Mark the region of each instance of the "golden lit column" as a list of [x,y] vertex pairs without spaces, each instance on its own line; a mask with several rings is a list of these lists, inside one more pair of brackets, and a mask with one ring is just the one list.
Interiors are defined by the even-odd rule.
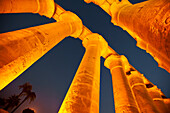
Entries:
[[110,10],[111,2],[114,0],[83,0],[87,3],[88,3],[92,2],[97,5],[98,5],[105,11],[109,14],[110,14]]
[[115,109],[116,113],[139,113],[138,108],[137,106],[133,95],[129,84],[126,76],[124,70],[125,65],[124,62],[126,62],[127,59],[123,56],[118,56],[110,55],[107,59],[106,57],[105,63],[104,63],[106,67],[110,69],[112,77],[113,91],[114,97]]
[[170,16],[169,18],[170,13],[169,9],[170,5],[170,1],[168,0],[150,0],[139,3],[133,5],[127,0],[83,0],[88,3],[92,2],[98,5],[112,17],[112,18],[111,22],[115,25],[119,26],[128,32],[137,42],[137,46],[141,48],[142,49],[146,50],[146,52],[150,53],[158,63],[158,66],[163,68],[169,72],[170,72],[170,37],[170,25],[169,27]]
[[163,100],[169,111],[170,111],[170,98],[164,98]]
[[108,46],[106,41],[99,35],[94,33],[94,34],[87,35],[83,40],[83,45],[86,49],[86,51],[82,60],[77,71],[69,89],[63,102],[59,111],[59,113],[99,113],[99,103],[100,83],[100,57],[106,50]]
[[170,1],[168,0],[150,0],[132,5],[128,0],[123,0],[120,2],[115,2],[111,4],[110,10],[112,18],[111,22],[114,24],[119,26],[128,31],[137,42],[137,46],[141,48],[142,49],[146,50],[146,52],[150,53],[158,63],[158,66],[163,68],[169,72],[170,72],[170,25],[169,27],[170,20],[170,16],[169,18],[170,13],[169,8],[170,10]]
[[40,15],[44,15],[48,17],[52,17],[53,13],[54,15],[55,5],[54,0],[0,0],[0,13],[39,13]]
[[67,36],[72,36],[76,38],[77,37],[81,34],[83,26],[82,21],[74,14],[70,12],[65,12],[60,15],[58,22],[47,24],[29,28],[0,34],[0,90],[10,83],[13,80],[17,77],[35,62],[56,45]]
[[144,75],[142,75],[136,71],[131,71],[131,73],[128,77],[129,82],[131,86],[131,88],[135,97],[137,103],[141,113],[159,113],[159,112],[154,103],[154,102],[148,92],[145,85],[142,77]]
[[154,102],[154,103],[159,111],[161,113],[170,113],[170,112],[164,102],[163,98],[161,96],[159,89],[155,86],[153,87],[148,89],[148,91]]

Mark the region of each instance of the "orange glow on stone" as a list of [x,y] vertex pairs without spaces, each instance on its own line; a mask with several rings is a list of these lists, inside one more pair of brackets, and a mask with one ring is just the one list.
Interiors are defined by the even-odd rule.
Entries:
[[119,26],[123,29],[127,31],[137,42],[137,46],[142,49],[146,50],[146,52],[150,54],[158,63],[158,66],[165,69],[166,71],[170,72],[170,43],[170,37],[169,33],[170,31],[170,27],[168,22],[170,13],[169,12],[169,8],[170,2],[167,0],[150,0],[135,4],[131,4],[128,0],[117,0],[106,0],[100,4],[95,1],[97,0],[83,0],[88,3],[92,2],[98,5],[112,17],[111,22],[115,25]]
[[154,103],[159,111],[161,113],[169,113],[170,112],[165,103],[164,102],[163,98],[161,96],[161,91],[156,87],[158,86],[154,86],[154,87],[148,89],[148,91],[154,102]]
[[[40,58],[67,36],[73,36],[77,38],[81,33],[82,31],[83,25],[80,19],[74,14],[70,12],[61,14],[59,17],[59,21],[57,22],[52,23],[24,29],[19,30],[0,34],[0,63],[0,90],[3,88],[16,78],[29,67]],[[67,18],[63,17],[67,16]]]
[[148,92],[146,88],[141,74],[136,71],[132,71],[130,76],[128,78],[129,82],[131,87],[137,103],[141,113],[145,113],[143,112],[150,113],[157,113],[159,112],[157,108],[154,103],[154,102]]
[[73,80],[68,91],[64,100],[59,111],[59,113],[99,113],[99,104],[100,84],[100,58],[103,50],[104,52],[107,47],[107,42],[99,35],[95,34],[91,34],[87,36],[86,36],[83,41],[83,44],[86,49],[86,51]]
[[16,1],[10,0],[0,0],[0,4],[1,8],[0,9],[0,13],[40,13],[38,14],[46,16],[50,18],[53,16],[55,8],[55,4],[53,0],[42,0],[44,1],[40,0],[14,0]]
[[113,92],[114,98],[115,109],[116,113],[123,113],[121,112],[130,113],[139,113],[138,106],[137,108],[136,102],[134,98],[134,96],[129,84],[126,76],[124,70],[125,69],[124,67],[126,64],[127,63],[123,64],[125,60],[125,57],[123,56],[118,56],[110,55],[105,61],[105,66],[110,69],[110,70],[112,77]]
[[[61,106],[59,113],[85,113],[89,112],[98,113],[99,111],[100,67],[100,57],[103,56],[106,60],[104,65],[110,69],[112,76],[115,107],[117,113],[125,112],[132,113],[137,113],[140,111],[147,111],[151,113],[155,111],[155,104],[161,113],[165,113],[169,112],[166,108],[170,106],[170,100],[161,98],[161,92],[156,89],[150,89],[146,90],[145,84],[150,83],[145,77],[137,76],[135,72],[132,72],[128,79],[125,73],[130,70],[130,66],[125,56],[119,56],[107,43],[100,35],[94,34],[87,28],[83,25],[81,19],[74,14],[68,11],[67,12],[58,5],[52,0],[28,0],[24,1],[18,0],[12,4],[9,3],[13,0],[1,0],[0,3],[1,8],[0,13],[23,13],[27,12],[36,13],[49,17],[53,17],[57,22],[15,31],[0,34],[0,85],[0,90],[2,89],[34,63],[63,39],[67,36],[71,36],[75,38],[79,37],[83,41],[83,45],[86,49],[86,51],[72,83]],[[170,72],[170,58],[165,50],[169,50],[169,39],[167,33],[170,27],[162,25],[161,27],[154,23],[153,17],[162,17],[155,20],[159,23],[164,23],[161,21],[165,20],[165,25],[169,23],[167,15],[169,14],[167,10],[169,5],[166,0],[151,0],[138,4],[133,5],[127,0],[122,0],[120,3],[119,0],[85,0],[87,3],[92,2],[98,5],[110,15],[112,16],[112,22],[126,30],[132,35],[137,42],[137,46],[151,54],[159,64],[159,66]],[[152,12],[154,8],[149,6],[145,7],[146,3],[162,4],[162,8],[166,11],[165,15],[162,14],[163,10],[159,11],[156,7],[154,12],[158,12],[161,14],[155,13],[154,16],[150,13],[146,14],[145,10]],[[156,43],[162,39],[161,35],[168,40],[158,44]],[[146,17],[141,19],[137,17],[145,15]],[[151,22],[144,21],[151,17]],[[27,5],[19,5],[23,3]],[[149,37],[157,37],[152,39]]]

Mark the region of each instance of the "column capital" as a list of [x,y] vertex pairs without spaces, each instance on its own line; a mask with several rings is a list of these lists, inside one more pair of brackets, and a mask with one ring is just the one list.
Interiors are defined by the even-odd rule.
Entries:
[[164,102],[167,106],[170,111],[170,98],[164,98],[163,100]]
[[83,0],[87,3],[93,2],[94,4],[101,5],[106,1],[104,0]]
[[126,70],[129,70],[129,63],[127,59],[124,55],[111,55],[109,56],[105,59],[104,66],[110,69],[111,69],[118,66],[118,67],[122,67],[125,71],[126,73]]
[[108,44],[104,38],[100,35],[96,33],[94,33],[87,35],[83,40],[83,42],[82,43],[85,48],[87,48],[89,46],[93,46],[100,45],[101,51],[101,56],[106,52],[108,48]]
[[131,75],[129,76],[128,77],[129,82],[132,87],[134,86],[132,85],[145,85],[143,79],[143,74],[140,73],[136,71],[131,71]]
[[38,4],[38,8],[39,7],[37,11],[40,15],[44,15],[50,18],[53,16],[55,9],[55,4],[54,0],[37,0]]
[[123,55],[119,56],[110,55],[105,61],[105,66],[109,68],[111,72],[112,77],[113,91],[114,95],[115,109],[117,113],[121,113],[123,109],[125,111],[123,112],[134,113],[139,113],[138,108],[135,101],[134,97],[128,82],[127,77],[125,74],[124,67],[124,63],[122,61],[126,60],[126,59]]
[[70,36],[74,37],[75,38],[79,37],[83,30],[83,24],[81,19],[75,14],[69,11],[64,11],[66,12],[61,13],[58,18],[57,21],[58,22],[62,22],[60,21],[67,22],[70,24],[72,30],[72,34]]
[[112,16],[111,22],[115,25],[119,25],[119,16],[120,12],[122,9],[122,8],[132,5],[128,0],[123,0],[120,2],[113,2],[111,6],[110,5],[111,18]]
[[161,94],[161,90],[156,87],[158,86],[153,86],[155,87],[149,88],[147,89],[150,95],[154,100],[154,98],[158,98],[162,99]]

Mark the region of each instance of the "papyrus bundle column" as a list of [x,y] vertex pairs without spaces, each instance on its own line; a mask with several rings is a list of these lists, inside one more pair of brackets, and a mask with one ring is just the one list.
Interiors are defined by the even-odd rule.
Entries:
[[46,16],[48,17],[52,17],[54,13],[55,9],[55,5],[54,0],[0,0],[0,13],[40,13],[38,14]]
[[63,102],[59,111],[59,113],[99,113],[99,102],[100,82],[100,57],[106,49],[107,47],[107,43],[100,35],[96,34],[89,34],[91,35],[87,35],[83,40],[83,45],[86,49],[86,51],[82,60],[77,71],[69,89]]
[[161,113],[169,113],[170,112],[165,103],[164,102],[163,98],[161,97],[160,90],[155,86],[153,87],[148,89],[148,91],[154,102],[154,103],[159,111]]
[[40,58],[47,52],[67,36],[72,36],[76,38],[80,35],[82,31],[83,25],[80,19],[74,14],[70,12],[66,12],[61,14],[58,20],[59,22],[52,23],[29,28],[0,34],[0,90],[3,88],[22,73],[24,71]]
[[124,63],[122,62],[126,62],[127,59],[123,56],[118,56],[110,55],[105,61],[105,66],[110,69],[112,77],[113,91],[114,97],[115,109],[116,113],[139,113],[138,108],[135,101],[134,97],[129,84],[126,76],[124,70]]
[[150,53],[158,63],[158,66],[163,68],[169,72],[170,72],[170,27],[169,23],[170,17],[170,10],[169,12],[170,6],[170,1],[168,0],[150,0],[132,5],[128,0],[83,0],[88,3],[92,2],[98,5],[109,14],[112,18],[111,22],[115,25],[119,26],[128,32],[137,42],[137,46],[141,48],[142,49],[146,50],[146,52]]
[[126,30],[131,34],[133,38],[135,38],[137,42],[137,46],[141,48],[146,50],[146,52],[150,53],[158,63],[159,66],[164,68],[165,69],[169,72],[170,72],[170,37],[170,28],[169,24],[170,16],[170,10],[169,12],[170,6],[170,1],[168,0],[151,0],[132,5],[126,0],[123,1],[119,3],[113,3],[111,6],[110,10],[112,18],[112,23],[113,23],[121,27]]
[[135,97],[137,103],[139,107],[141,113],[159,113],[159,112],[154,103],[154,102],[148,92],[145,85],[141,74],[136,71],[131,71],[131,73],[128,77],[129,82],[131,86],[131,88]]

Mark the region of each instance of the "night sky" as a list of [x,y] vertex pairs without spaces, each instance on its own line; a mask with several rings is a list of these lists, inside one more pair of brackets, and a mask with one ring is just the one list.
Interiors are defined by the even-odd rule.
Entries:
[[[82,45],[81,40],[72,38],[73,37],[67,37],[41,58],[15,80],[6,87],[0,92],[0,97],[8,97],[14,94],[19,94],[20,90],[18,88],[19,85],[29,82],[33,87],[33,91],[36,93],[37,97],[30,105],[28,101],[15,112],[17,113],[21,113],[22,110],[29,107],[35,109],[37,113],[57,113],[74,76],[81,60],[86,49]],[[77,14],[82,20],[84,25],[88,28],[94,33],[98,33],[103,36],[111,47],[118,53],[127,57],[131,65],[133,66],[154,84],[158,86],[169,99],[170,97],[170,76],[168,72],[163,69],[158,67],[158,65],[150,55],[136,46],[136,42],[127,32],[123,30],[119,27],[115,26],[111,23],[111,17],[100,8],[92,3],[87,4],[82,0],[54,0],[65,9],[73,12]],[[55,22],[55,20],[36,14],[26,13],[28,14],[0,14],[0,33],[8,32],[44,24]],[[105,59],[101,58],[101,82],[100,105],[100,113],[114,113],[114,106],[112,90],[112,86],[110,72],[104,65],[104,60]],[[133,3],[141,2],[143,0],[129,0]]]

